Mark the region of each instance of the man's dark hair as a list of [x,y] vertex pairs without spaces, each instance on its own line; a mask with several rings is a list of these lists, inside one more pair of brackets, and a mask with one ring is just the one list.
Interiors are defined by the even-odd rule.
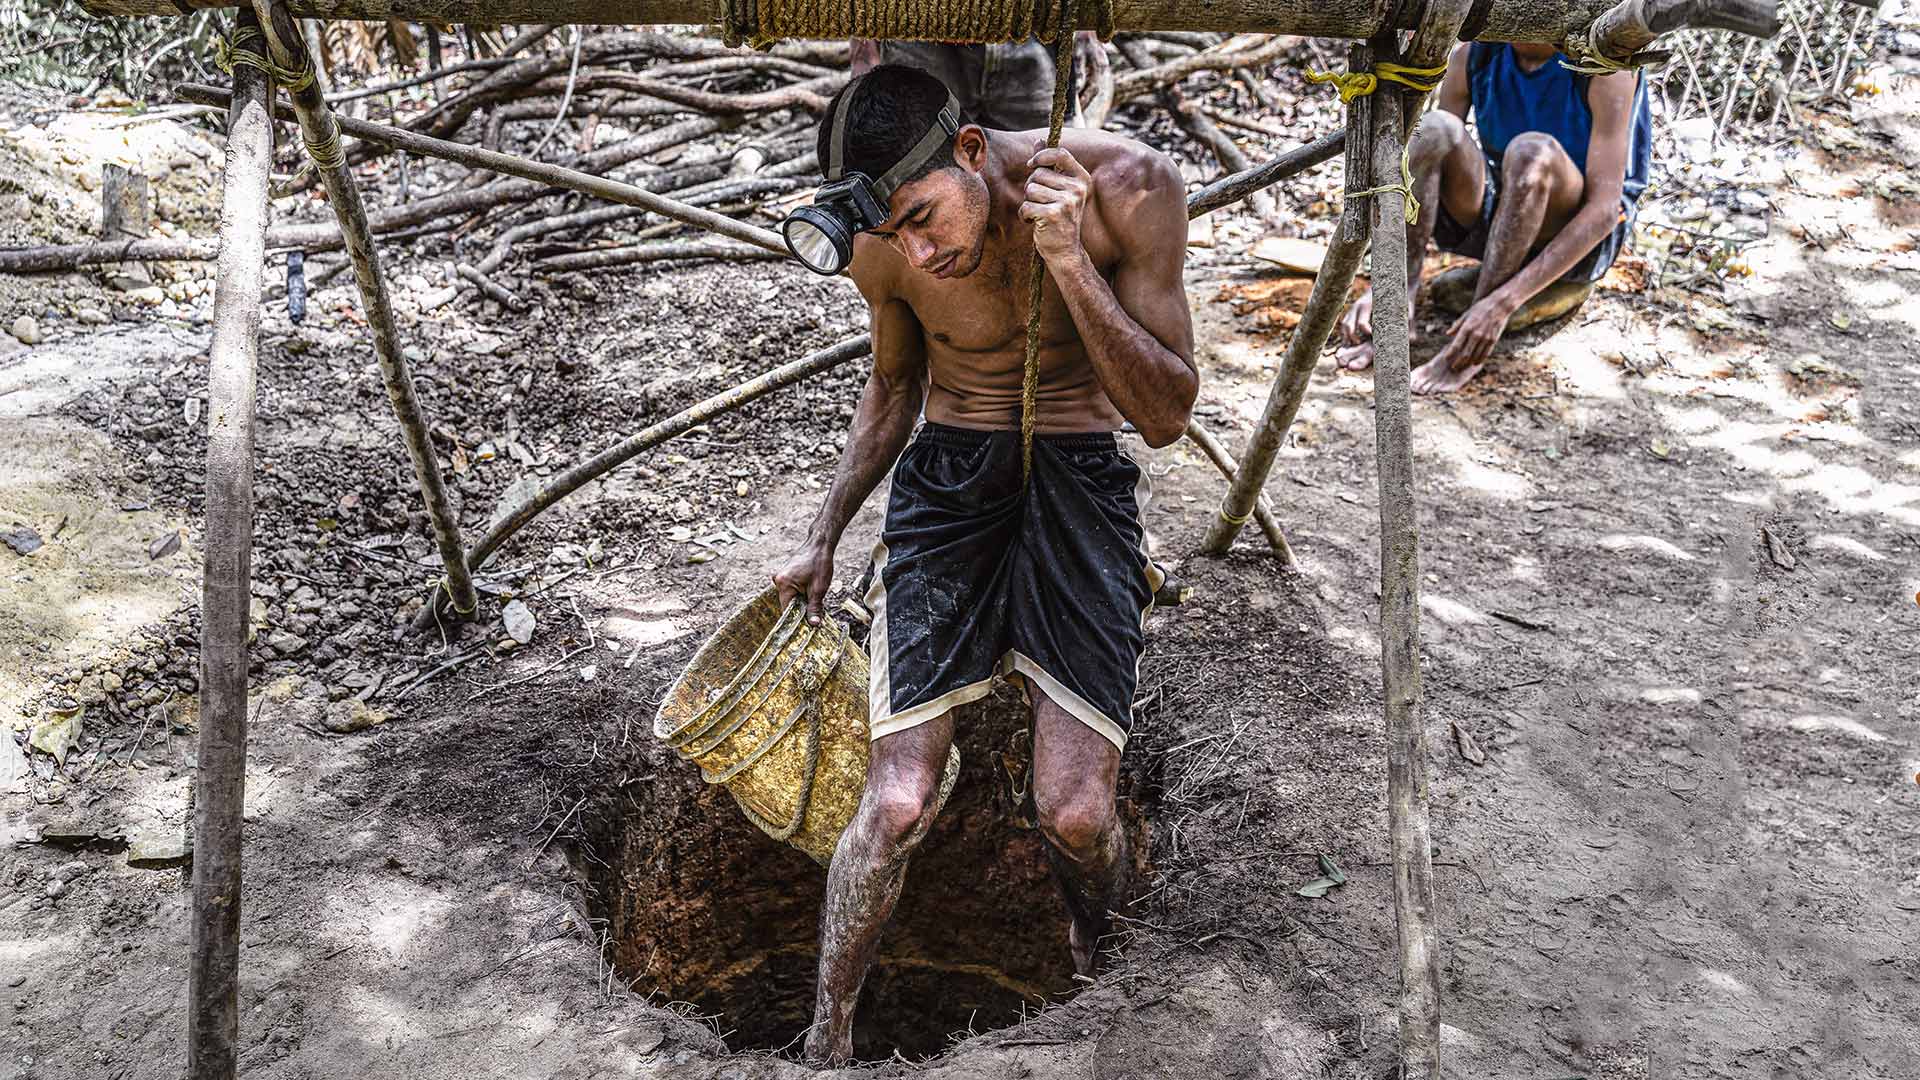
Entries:
[[[830,102],[817,133],[817,155],[822,174],[829,168],[832,121],[842,97],[849,95],[843,154],[845,170],[862,172],[875,181],[902,159],[936,122],[950,91],[939,79],[923,71],[898,64],[882,64],[851,80]],[[952,164],[950,138],[944,152],[933,155],[927,164],[901,182],[911,181]],[[962,114],[958,121],[961,126],[973,122]]]

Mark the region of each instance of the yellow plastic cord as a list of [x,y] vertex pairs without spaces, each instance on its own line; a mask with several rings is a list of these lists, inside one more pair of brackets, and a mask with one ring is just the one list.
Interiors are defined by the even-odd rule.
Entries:
[[1355,98],[1374,94],[1381,81],[1395,82],[1421,93],[1428,93],[1437,88],[1446,70],[1446,64],[1428,68],[1416,68],[1389,62],[1375,63],[1373,71],[1337,73],[1308,70],[1307,75],[1312,83],[1334,83],[1343,104],[1351,103]]
[[1237,517],[1227,513],[1223,506],[1218,512],[1220,519],[1236,527],[1244,526],[1253,516],[1254,512],[1251,510],[1246,514]]
[[1413,188],[1413,178],[1411,174],[1409,157],[1410,143],[1404,144],[1400,161],[1402,176],[1402,183],[1397,185],[1386,185],[1352,193],[1350,197],[1357,198],[1390,192],[1398,192],[1403,195],[1405,221],[1409,226],[1417,222],[1420,210]]
[[[248,66],[263,72],[290,92],[297,93],[312,85],[316,76],[311,59],[307,58],[304,66],[296,70],[279,66],[262,52],[243,47],[225,36],[214,39],[214,59],[217,66],[230,75],[236,66]],[[258,35],[249,34],[248,38],[259,42]]]

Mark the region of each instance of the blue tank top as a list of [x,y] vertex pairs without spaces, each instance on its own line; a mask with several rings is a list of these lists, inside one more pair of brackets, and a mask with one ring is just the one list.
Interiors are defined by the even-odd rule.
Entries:
[[[1558,62],[1566,57],[1557,53],[1533,72],[1522,68],[1509,44],[1475,43],[1470,48],[1468,69],[1472,112],[1482,147],[1488,157],[1499,162],[1509,141],[1525,132],[1541,132],[1556,138],[1580,170],[1585,170],[1593,117],[1586,96],[1591,77],[1567,69]],[[1636,201],[1650,180],[1652,127],[1646,79],[1638,80],[1633,106],[1623,190],[1626,200]]]

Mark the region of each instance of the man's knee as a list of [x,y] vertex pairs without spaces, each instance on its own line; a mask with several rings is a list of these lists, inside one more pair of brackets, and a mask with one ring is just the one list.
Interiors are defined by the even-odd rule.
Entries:
[[1570,161],[1562,145],[1551,135],[1541,132],[1526,132],[1511,140],[1502,156],[1502,186],[1507,189],[1533,189],[1544,190],[1552,184],[1556,172],[1562,164]]
[[1056,847],[1070,856],[1081,858],[1095,855],[1117,824],[1117,815],[1113,793],[1097,785],[1078,784],[1050,790],[1045,785],[1035,789],[1035,803],[1040,829]]
[[938,775],[892,775],[870,788],[861,808],[866,832],[882,851],[905,853],[920,841],[935,816]]
[[1449,150],[1468,141],[1470,137],[1464,121],[1452,113],[1441,109],[1433,109],[1420,118],[1411,137],[1412,156],[1426,156],[1430,158],[1437,158]]

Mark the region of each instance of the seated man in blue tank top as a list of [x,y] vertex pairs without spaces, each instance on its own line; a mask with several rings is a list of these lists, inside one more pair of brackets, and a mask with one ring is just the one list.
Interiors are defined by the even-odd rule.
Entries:
[[[1422,118],[1410,140],[1409,159],[1422,212],[1408,239],[1410,301],[1417,297],[1427,242],[1482,261],[1473,304],[1449,329],[1450,341],[1432,360],[1412,372],[1412,389],[1431,394],[1459,389],[1480,371],[1516,310],[1556,280],[1598,281],[1630,236],[1637,198],[1647,186],[1652,150],[1647,89],[1633,72],[1590,77],[1567,69],[1550,45],[1473,43],[1455,48],[1438,92],[1437,107]],[[1370,291],[1355,303],[1340,325],[1345,341],[1337,362],[1355,371],[1372,364]],[[1463,123],[1471,111],[1479,135],[1477,144]]]

